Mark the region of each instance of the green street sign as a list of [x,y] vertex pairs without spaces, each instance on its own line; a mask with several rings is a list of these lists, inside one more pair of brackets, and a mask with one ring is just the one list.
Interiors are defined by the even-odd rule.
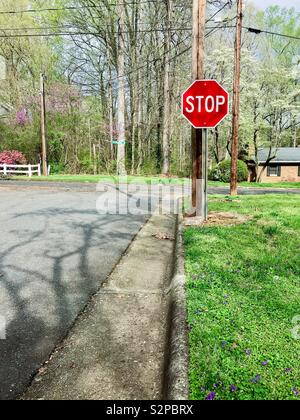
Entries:
[[120,142],[116,141],[112,141],[112,144],[115,145],[124,145],[127,143],[124,141]]

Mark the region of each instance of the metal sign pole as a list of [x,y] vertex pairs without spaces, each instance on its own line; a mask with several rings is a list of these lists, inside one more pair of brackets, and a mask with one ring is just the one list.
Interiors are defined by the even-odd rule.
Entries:
[[205,167],[204,174],[204,220],[206,221],[208,218],[208,129],[204,129],[204,163]]

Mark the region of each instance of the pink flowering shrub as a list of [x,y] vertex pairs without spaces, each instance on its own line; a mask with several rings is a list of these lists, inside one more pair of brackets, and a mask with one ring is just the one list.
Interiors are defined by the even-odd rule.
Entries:
[[18,151],[2,151],[4,152],[0,152],[0,164],[15,165],[19,164],[22,165],[26,165],[27,163],[25,156],[20,152]]

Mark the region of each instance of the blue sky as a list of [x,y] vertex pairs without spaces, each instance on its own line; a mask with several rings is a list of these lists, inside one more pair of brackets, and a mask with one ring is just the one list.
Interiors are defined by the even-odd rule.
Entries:
[[246,0],[255,4],[259,7],[264,9],[265,8],[271,5],[278,5],[284,7],[293,7],[298,11],[300,11],[300,4],[299,0]]

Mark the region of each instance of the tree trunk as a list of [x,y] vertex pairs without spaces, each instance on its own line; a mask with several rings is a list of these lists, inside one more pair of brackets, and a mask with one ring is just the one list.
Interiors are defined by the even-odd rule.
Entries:
[[162,139],[162,154],[163,159],[162,174],[168,176],[170,172],[170,114],[171,110],[170,99],[170,73],[171,39],[171,28],[173,8],[173,0],[165,0],[167,9],[167,30],[165,36],[165,64],[164,68],[165,72],[164,77],[164,105],[163,116]]
[[255,152],[255,182],[258,182],[259,178],[259,176],[258,171],[259,173],[258,154],[259,149],[258,146],[258,137],[259,129],[257,128],[258,112],[258,107],[256,102],[255,101],[254,108],[254,115],[253,122],[254,130],[253,137],[253,141]]
[[137,137],[138,153],[138,157],[137,174],[140,174],[141,168],[143,161],[142,137],[142,131],[143,109],[143,88],[142,90],[143,84],[141,70],[139,70],[138,73],[138,94],[139,92],[137,99],[137,112],[138,116],[137,117]]
[[117,122],[118,142],[117,165],[117,171],[118,175],[123,176],[127,175],[125,164],[125,144],[126,140],[125,125],[125,44],[124,40],[125,34],[125,5],[123,0],[119,0],[118,5],[119,24],[118,43],[118,118]]
[[109,114],[108,119],[109,117],[109,128],[108,126],[109,131],[110,151],[110,155],[112,162],[114,159],[114,147],[113,143],[114,139],[114,103],[113,96],[112,75],[112,63],[110,51],[109,46],[107,46],[107,53],[108,69],[109,73],[108,94],[109,98],[108,100]]
[[[137,126],[138,124],[138,96],[140,95],[139,88],[139,84],[138,80],[136,80],[139,76],[139,70],[133,74],[132,83],[132,110],[131,114],[132,124],[131,138],[132,144],[131,150],[132,154],[131,170],[131,174],[134,175],[136,168],[136,140],[138,128]],[[132,7],[132,22],[133,30],[131,42],[132,46],[132,53],[131,51],[132,59],[132,67],[136,69],[138,65],[139,53],[139,49],[138,32],[140,17],[140,13],[139,4],[135,1]]]

